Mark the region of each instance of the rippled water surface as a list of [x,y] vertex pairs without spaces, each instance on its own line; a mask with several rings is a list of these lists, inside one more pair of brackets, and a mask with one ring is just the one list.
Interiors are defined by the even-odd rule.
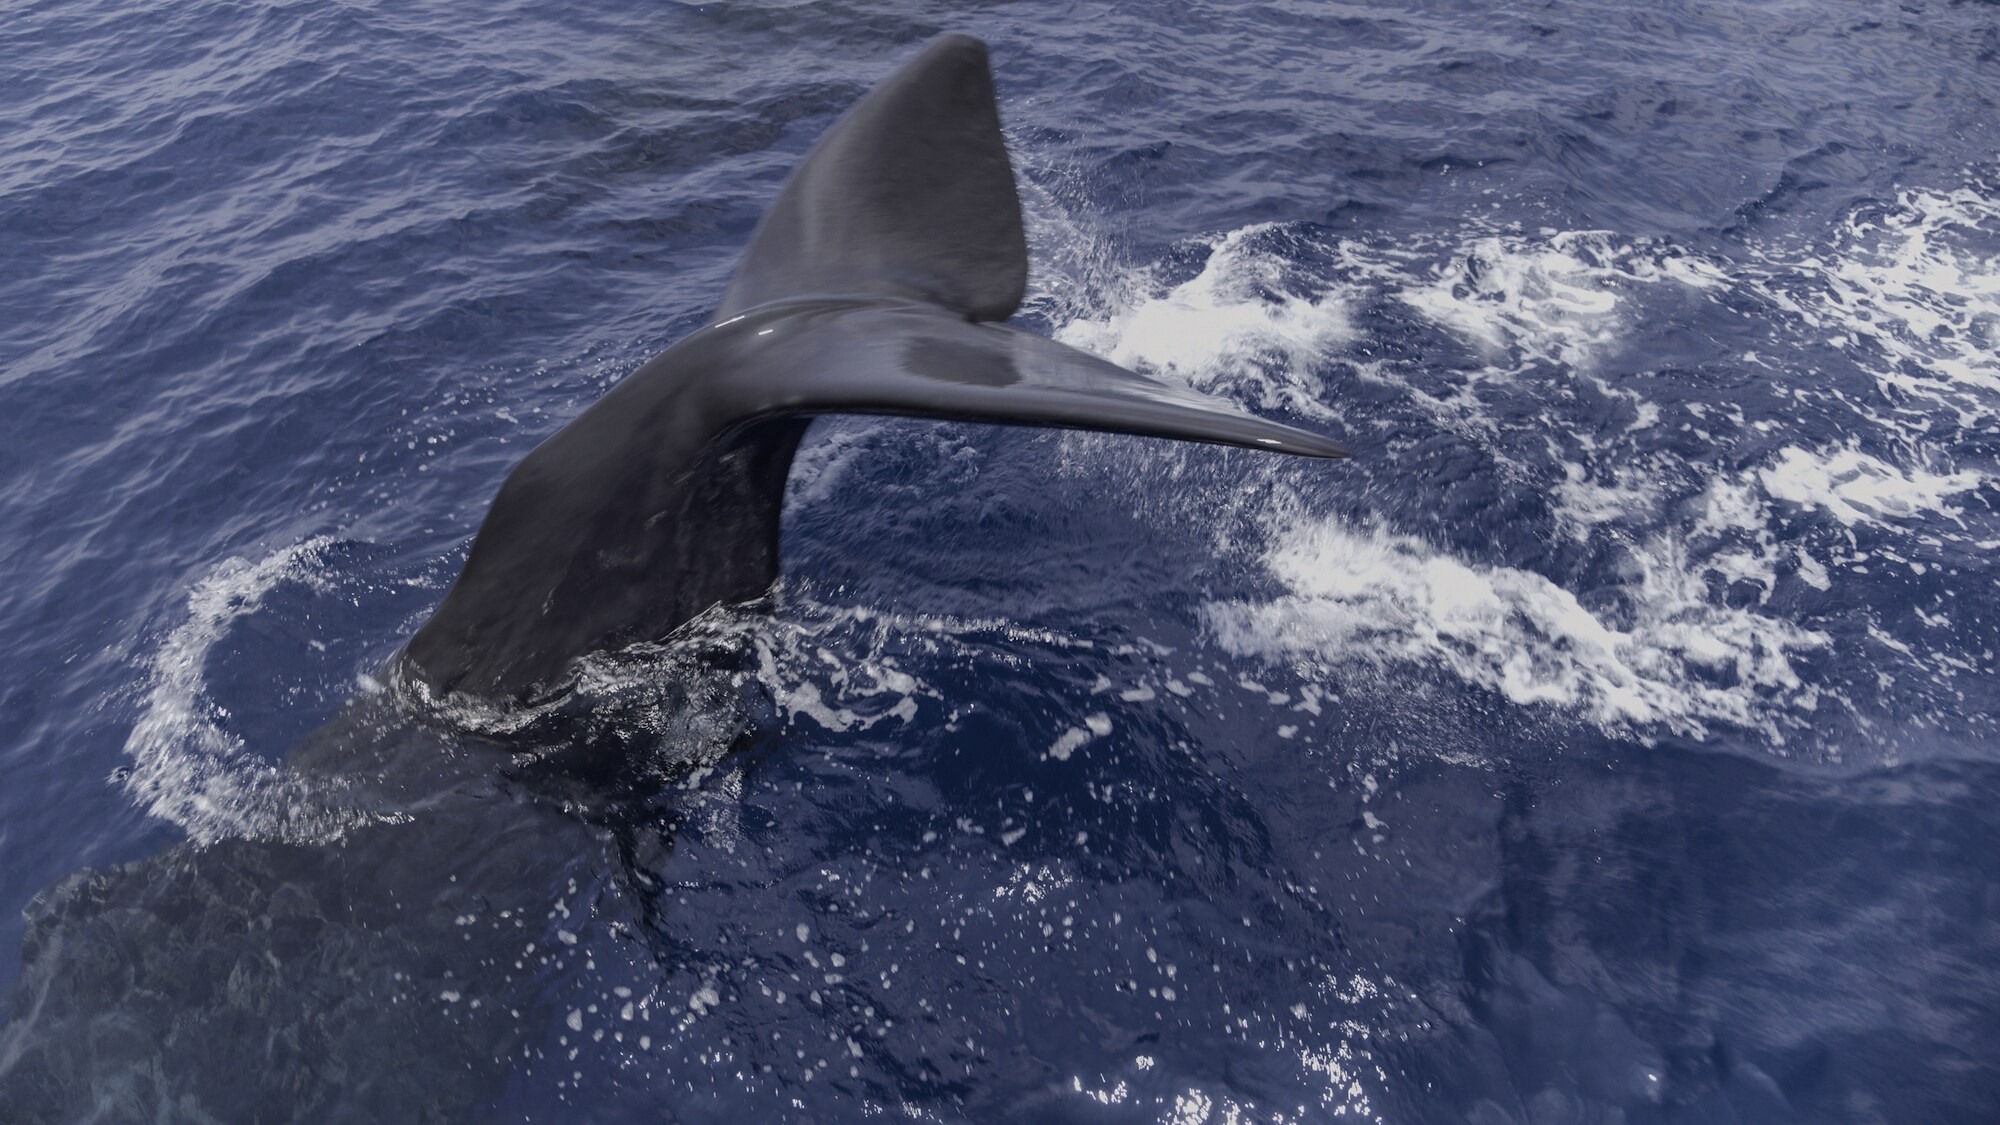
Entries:
[[[30,1121],[772,1121],[1990,1122],[2000,1097],[2000,13],[1990,3],[1306,3],[128,4],[28,1],[0,20],[0,769],[0,1119]],[[666,643],[591,659],[569,697],[531,714],[420,713],[374,675],[441,595],[505,469],[641,361],[705,320],[780,180],[840,110],[939,30],[989,39],[1034,245],[1027,327],[1352,444],[1337,465],[1115,437],[851,418],[816,422],[787,494],[784,581],[771,602],[707,616]]]

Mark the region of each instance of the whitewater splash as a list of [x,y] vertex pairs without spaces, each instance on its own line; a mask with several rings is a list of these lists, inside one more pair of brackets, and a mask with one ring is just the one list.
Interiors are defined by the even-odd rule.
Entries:
[[1939,516],[1956,520],[1961,513],[1949,503],[1951,497],[1977,489],[1989,478],[1977,471],[1933,472],[1920,468],[1902,468],[1849,447],[1817,452],[1790,446],[1781,450],[1775,463],[1758,470],[1758,479],[1770,497],[1808,508],[1823,510],[1848,527],[1863,523],[1885,526],[1893,522]]
[[[1920,724],[1946,720],[1951,678],[1981,662],[1941,627],[1929,652],[1889,638],[1862,588],[1890,565],[1921,578],[2000,539],[1975,497],[1995,482],[1987,467],[1961,463],[1958,440],[2000,409],[2000,205],[1977,183],[1954,191],[1905,190],[1893,203],[1855,211],[1814,247],[1743,246],[1740,258],[1598,231],[1471,230],[1394,250],[1299,227],[1254,225],[1190,245],[1208,256],[1193,276],[1173,283],[1141,270],[1057,327],[1060,339],[1269,408],[1322,418],[1339,416],[1339,387],[1358,379],[1402,391],[1403,401],[1355,423],[1380,430],[1388,457],[1428,425],[1466,435],[1509,487],[1543,493],[1556,532],[1617,562],[1610,576],[1550,572],[1543,561],[1478,560],[1398,525],[1423,510],[1417,498],[1383,496],[1372,518],[1323,510],[1348,484],[1317,490],[1290,466],[1252,466],[1260,508],[1194,495],[1183,502],[1208,514],[1218,553],[1244,555],[1279,585],[1276,597],[1210,599],[1202,620],[1226,653],[1334,674],[1428,666],[1521,707],[1565,712],[1612,731],[1704,735],[1718,724],[1757,733],[1774,748],[1793,730],[1863,706],[1827,674],[1851,642],[1876,662],[1872,679],[1932,708],[1908,716]],[[1882,390],[1877,402],[1793,365],[1812,361],[1782,347],[1714,358],[1772,373],[1751,406],[1654,397],[1662,383],[1632,344],[1689,302],[1726,306],[1775,337],[1831,346]],[[1366,310],[1403,308],[1479,357],[1444,394],[1420,357],[1384,360]],[[1570,414],[1580,386],[1623,403],[1617,428]],[[1842,417],[1849,436],[1831,443],[1810,416],[1784,417],[1787,399]]]
[[1313,280],[1263,243],[1274,227],[1258,224],[1211,239],[1206,264],[1193,278],[1172,286],[1157,286],[1147,270],[1125,280],[1125,301],[1098,316],[1076,315],[1057,328],[1056,339],[1129,367],[1159,373],[1207,390],[1241,390],[1265,410],[1286,409],[1311,417],[1334,418],[1339,415],[1317,392],[1316,368],[1345,348],[1355,336],[1341,293]]
[[1625,339],[1640,308],[1639,289],[1669,282],[1700,291],[1722,287],[1725,279],[1717,266],[1658,243],[1625,241],[1606,231],[1557,231],[1535,238],[1514,234],[1481,235],[1436,267],[1433,276],[1403,285],[1399,295],[1404,303],[1476,347],[1489,362],[1502,371],[1517,371],[1531,364],[1557,365],[1583,374]]

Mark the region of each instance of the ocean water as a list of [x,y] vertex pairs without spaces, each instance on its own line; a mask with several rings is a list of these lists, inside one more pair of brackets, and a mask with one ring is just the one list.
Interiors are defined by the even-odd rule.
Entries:
[[[0,22],[0,523],[0,1120],[206,1121],[1991,1122],[2000,1113],[2000,8],[1977,2],[1128,3],[124,4],[27,0]],[[591,659],[568,698],[527,714],[415,713],[374,675],[441,596],[506,468],[646,358],[706,320],[765,204],[820,131],[923,41],[948,29],[988,39],[1031,230],[1029,328],[1350,443],[1351,462],[1305,462],[1130,438],[874,419],[818,421],[793,472],[775,597],[706,617],[664,643]],[[572,769],[575,748],[627,763],[610,778]]]

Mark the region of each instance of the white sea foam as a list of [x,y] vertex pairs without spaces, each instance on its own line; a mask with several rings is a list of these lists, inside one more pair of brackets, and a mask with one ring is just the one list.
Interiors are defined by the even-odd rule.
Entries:
[[776,622],[752,635],[759,666],[758,675],[781,710],[794,722],[807,717],[828,731],[864,730],[891,718],[907,724],[917,717],[919,699],[942,700],[940,694],[900,667],[897,658],[877,651],[858,657],[851,652],[839,654],[815,641],[810,632],[787,623]]
[[[2000,258],[1990,251],[2000,237],[2000,202],[1982,185],[1950,190],[1905,190],[1891,206],[1858,209],[1817,247],[1765,244],[1740,261],[1598,230],[1546,230],[1531,234],[1487,228],[1441,237],[1436,245],[1387,249],[1350,241],[1326,241],[1318,248],[1339,262],[1334,279],[1305,276],[1272,241],[1276,227],[1255,225],[1211,237],[1209,258],[1198,275],[1174,286],[1154,284],[1149,270],[1125,275],[1090,302],[1069,294],[1057,338],[1126,363],[1175,374],[1191,384],[1246,386],[1262,405],[1328,416],[1334,407],[1318,394],[1313,369],[1329,357],[1348,357],[1364,374],[1396,378],[1358,351],[1350,309],[1364,293],[1389,295],[1482,352],[1494,374],[1547,364],[1588,376],[1647,317],[1649,295],[1669,288],[1762,300],[1799,328],[1841,349],[1889,389],[1951,405],[1964,420],[2000,411]],[[1893,427],[1895,418],[1875,410],[1870,419]],[[1642,403],[1641,426],[1658,419]],[[1745,359],[1769,367],[1769,356]]]
[[[1226,648],[1239,654],[1344,666],[1428,663],[1518,704],[1567,709],[1607,726],[1697,731],[1718,723],[1779,733],[1841,697],[1803,679],[1801,656],[1827,646],[1829,635],[1768,607],[1785,580],[1825,592],[1859,559],[1785,522],[1799,506],[1828,513],[1846,529],[1952,538],[1939,524],[1962,518],[1963,495],[1992,482],[1985,470],[1952,464],[1923,431],[1955,413],[1961,425],[2000,411],[2000,204],[1977,188],[1903,191],[1891,205],[1860,209],[1812,248],[1759,246],[1725,257],[1599,231],[1467,231],[1394,253],[1347,242],[1318,242],[1314,255],[1341,263],[1322,277],[1301,277],[1286,242],[1261,225],[1213,237],[1203,270],[1180,285],[1125,284],[1104,296],[1112,310],[1079,317],[1058,330],[1065,341],[1257,402],[1322,417],[1337,412],[1320,387],[1330,361],[1405,390],[1443,424],[1481,423],[1492,456],[1544,480],[1544,460],[1488,416],[1481,383],[1442,400],[1405,361],[1371,359],[1350,312],[1388,297],[1477,348],[1494,377],[1545,367],[1590,378],[1666,305],[1713,298],[1767,319],[1780,339],[1802,333],[1835,347],[1892,393],[1887,404],[1842,396],[1857,424],[1887,431],[1905,453],[1873,455],[1788,434],[1783,419],[1748,420],[1735,404],[1680,403],[1689,420],[1669,423],[1714,451],[1731,450],[1754,429],[1791,437],[1773,453],[1735,469],[1679,454],[1633,454],[1630,437],[1602,450],[1589,432],[1544,443],[1562,472],[1551,500],[1561,528],[1577,540],[1615,543],[1630,569],[1612,579],[1607,601],[1585,601],[1534,571],[1462,559],[1391,529],[1349,526],[1300,506],[1290,528],[1273,511],[1235,510],[1215,526],[1219,550],[1242,541],[1245,518],[1273,526],[1261,560],[1285,589],[1278,599],[1210,604],[1206,622]],[[1663,424],[1643,385],[1607,387],[1637,403],[1629,433]],[[1775,346],[1741,360],[1784,377],[1791,354]],[[1798,395],[1821,395],[1825,379],[1793,380]]]
[[332,541],[323,536],[280,550],[254,563],[235,557],[218,566],[189,592],[186,618],[169,633],[147,664],[149,683],[139,717],[124,747],[132,763],[124,784],[128,793],[153,815],[177,825],[201,843],[236,835],[304,840],[326,839],[371,817],[329,802],[330,793],[304,787],[296,778],[246,751],[243,740],[224,726],[225,713],[208,697],[204,668],[209,654],[234,623],[255,610],[270,591],[285,582],[320,583],[319,555]]
[[[1939,405],[1966,427],[2000,412],[2000,204],[1989,182],[1976,178],[1974,185],[1951,190],[1905,189],[1891,205],[1857,208],[1826,238],[1808,246],[1765,242],[1734,258],[1710,256],[1651,240],[1627,240],[1603,231],[1544,231],[1534,235],[1473,232],[1423,279],[1372,282],[1393,287],[1405,304],[1479,350],[1494,375],[1547,365],[1588,377],[1649,317],[1648,303],[1667,286],[1730,297],[1733,305],[1765,304],[1775,334],[1798,333],[1839,350],[1892,396],[1888,404],[1844,400],[1862,423],[1910,438],[1922,433]],[[1810,389],[1825,383],[1815,372],[1788,372],[1783,351],[1742,357]],[[1657,422],[1658,409],[1639,398],[1639,428]],[[1630,390],[1601,385],[1606,391],[1630,395]]]
[[1631,293],[1638,286],[1670,282],[1705,290],[1725,284],[1721,271],[1705,261],[1652,244],[1626,242],[1604,231],[1564,231],[1539,236],[1493,235],[1477,238],[1443,264],[1429,280],[1404,287],[1400,295],[1405,303],[1481,350],[1490,363],[1505,370],[1542,362],[1584,371],[1621,341],[1635,313]]
[[1592,528],[1608,524],[1646,522],[1654,515],[1659,503],[1660,483],[1653,467],[1638,465],[1611,469],[1609,482],[1593,479],[1585,465],[1565,461],[1563,465],[1564,479],[1557,484],[1555,510],[1569,532],[1578,539],[1587,538]]
[[909,670],[905,664],[964,660],[989,651],[992,643],[1025,644],[1062,649],[1090,649],[1093,642],[1000,619],[881,612],[863,607],[833,606],[785,591],[777,616],[745,618],[740,631],[756,657],[755,676],[790,722],[808,719],[823,729],[839,732],[869,729],[885,721],[914,722],[925,704],[949,710],[944,694]]
[[1095,739],[1108,735],[1113,727],[1112,720],[1104,712],[1096,712],[1085,717],[1083,725],[1069,727],[1059,735],[1045,752],[1045,757],[1066,761],[1076,751]]
[[1353,334],[1346,306],[1336,292],[1302,292],[1283,258],[1259,245],[1269,226],[1251,226],[1214,238],[1206,264],[1195,277],[1173,286],[1142,285],[1108,315],[1078,317],[1059,327],[1056,338],[1124,365],[1164,372],[1193,385],[1207,387],[1224,382],[1250,386],[1263,406],[1326,416],[1331,414],[1317,392],[1313,367],[1345,346]]
[[1317,517],[1275,531],[1265,562],[1287,592],[1269,601],[1213,603],[1207,609],[1208,623],[1225,649],[1239,655],[1288,660],[1303,658],[1326,666],[1410,664],[1434,666],[1518,704],[1569,708],[1607,727],[1661,727],[1698,732],[1714,721],[1776,733],[1784,712],[1814,708],[1818,692],[1800,680],[1791,657],[1827,644],[1827,636],[1772,617],[1715,603],[1680,542],[1666,536],[1633,554],[1640,572],[1632,585],[1633,620],[1622,626],[1586,608],[1574,594],[1532,570],[1465,562],[1412,537]]
[[[1775,731],[1778,715],[1813,708],[1819,694],[1797,676],[1792,657],[1825,644],[1825,635],[1773,617],[1714,603],[1705,575],[1712,570],[1774,587],[1776,549],[1769,541],[1760,499],[1725,488],[1695,510],[1715,526],[1651,533],[1632,554],[1640,573],[1628,586],[1633,620],[1618,624],[1587,609],[1573,594],[1533,571],[1464,562],[1412,538],[1311,516],[1273,535],[1263,561],[1288,591],[1273,601],[1212,604],[1206,619],[1223,646],[1236,654],[1347,664],[1429,663],[1520,704],[1570,708],[1606,725],[1697,730],[1714,721]],[[1382,255],[1334,252],[1356,265],[1353,283],[1377,286],[1484,350],[1498,369],[1540,362],[1580,367],[1614,347],[1642,310],[1634,295],[1648,285],[1710,290],[1729,283],[1717,266],[1658,245],[1624,243],[1603,232],[1555,232],[1536,237],[1484,234],[1462,247],[1430,279],[1413,283]],[[1335,290],[1304,298],[1260,226],[1219,236],[1202,272],[1183,284],[1140,296],[1119,311],[1066,324],[1059,335],[1070,342],[1201,385],[1248,378],[1263,404],[1309,400],[1313,367],[1340,353],[1353,339],[1344,296]],[[1637,464],[1604,474],[1567,461],[1556,509],[1574,535],[1616,522],[1645,537],[1657,521],[1661,466]],[[1688,534],[1718,538],[1734,530],[1734,551],[1688,552]],[[1088,733],[1080,726],[1061,732],[1051,752],[1074,752]]]
[[1892,206],[1858,210],[1842,222],[1829,250],[1799,254],[1783,247],[1765,247],[1763,270],[1744,280],[1829,342],[1856,358],[1885,389],[1940,403],[1958,411],[1963,422],[2000,412],[2000,258],[1990,250],[2000,236],[2000,201],[1986,184],[1946,191],[1918,189],[1901,191]]
[[1943,473],[1901,468],[1852,448],[1815,452],[1791,446],[1782,450],[1776,463],[1760,470],[1759,479],[1771,497],[1807,507],[1824,510],[1850,527],[1862,523],[1886,525],[1892,521],[1917,519],[1929,513],[1953,517],[1958,513],[1947,502],[1948,497],[1977,488],[1986,478],[1972,470]]

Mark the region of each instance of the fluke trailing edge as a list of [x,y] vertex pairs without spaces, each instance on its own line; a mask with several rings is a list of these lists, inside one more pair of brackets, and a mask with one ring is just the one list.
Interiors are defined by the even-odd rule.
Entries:
[[1028,275],[1023,223],[983,42],[950,34],[935,40],[837,122],[788,181],[754,236],[712,322],[645,364],[525,458],[504,481],[453,587],[404,651],[405,671],[434,693],[460,692],[495,699],[531,697],[557,680],[570,661],[591,651],[662,637],[709,606],[760,596],[778,577],[779,520],[787,472],[810,415],[829,413],[881,414],[1117,431],[1324,457],[1345,455],[1324,437],[1250,416],[1219,400],[1149,379],[1047,339],[994,324],[1013,315]]

